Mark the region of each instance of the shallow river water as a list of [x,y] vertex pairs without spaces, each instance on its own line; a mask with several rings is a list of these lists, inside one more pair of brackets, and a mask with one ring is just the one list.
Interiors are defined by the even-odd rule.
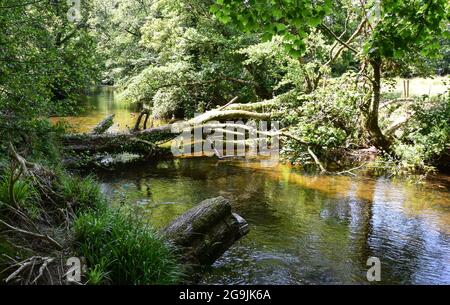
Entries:
[[[257,162],[238,160],[226,161],[204,158],[166,160],[155,164],[141,164],[111,173],[98,174],[103,190],[114,201],[126,200],[142,207],[145,215],[154,226],[160,228],[204,199],[219,196],[230,198],[234,210],[249,222],[250,233],[230,249],[206,273],[203,282],[209,284],[370,284],[366,278],[368,257],[378,257],[381,262],[381,284],[450,284],[450,178],[444,177],[418,185],[381,178],[333,176],[311,176],[302,174],[295,169],[281,165],[275,168],[264,168]],[[71,122],[76,122],[88,129],[95,125],[105,114],[118,112],[119,124],[127,125],[135,115],[125,107],[118,107],[113,94],[107,95],[103,92],[97,98],[91,97],[92,113],[87,112],[83,118],[73,118]],[[91,123],[87,126],[83,121]]]

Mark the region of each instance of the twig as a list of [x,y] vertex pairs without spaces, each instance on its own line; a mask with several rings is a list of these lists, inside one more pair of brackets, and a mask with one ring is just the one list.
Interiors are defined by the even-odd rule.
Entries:
[[336,35],[333,31],[324,24],[321,24],[322,29],[323,28],[329,33],[341,44],[346,47],[350,50],[356,54],[357,52],[358,54],[357,50],[356,50],[347,43],[341,40],[341,38]]
[[220,110],[218,111],[223,110],[232,104],[237,101],[238,97],[237,95],[236,97],[235,97],[225,105],[221,107],[217,110]]
[[39,278],[43,275],[45,269],[46,271],[48,264],[52,262],[55,259],[53,258],[42,258],[45,259],[43,263],[39,269],[39,271],[38,276],[34,279],[32,283],[36,283]]
[[315,162],[319,167],[321,171],[321,173],[326,173],[327,171],[323,166],[319,159],[318,158],[314,153],[309,146],[307,148],[308,152],[314,160]]
[[357,170],[367,165],[367,163],[365,163],[357,167],[347,170],[336,173],[336,175],[341,175],[347,173],[353,176],[355,176],[357,175],[352,172],[356,170]]
[[355,38],[360,34],[363,29],[366,22],[366,20],[363,20],[359,25],[355,31],[352,35],[345,43],[345,45],[341,45],[341,46],[331,58],[329,59],[325,65],[326,66],[327,66],[335,60],[346,47],[347,46],[351,43],[352,43]]
[[24,269],[28,266],[32,264],[33,261],[31,259],[30,261],[26,261],[20,264],[22,265],[14,272],[5,279],[6,284],[7,283],[13,279]]
[[64,247],[55,240],[49,236],[44,234],[37,233],[24,230],[13,226],[0,219],[0,223],[1,223],[5,226],[14,231],[20,233],[44,239],[50,242],[56,246],[60,249],[64,249],[62,248]]
[[[28,267],[31,266],[27,279],[25,284],[35,284],[42,276],[45,270],[50,274],[48,267],[49,264],[54,261],[54,258],[37,256],[33,256],[21,262],[15,264],[8,268],[9,269],[16,266],[19,266],[19,268],[7,277],[5,281],[7,283],[15,278],[24,270]],[[40,262],[43,263],[39,269],[38,274],[32,282],[30,282],[31,276],[33,273],[35,265]],[[52,281],[50,275],[50,281]]]

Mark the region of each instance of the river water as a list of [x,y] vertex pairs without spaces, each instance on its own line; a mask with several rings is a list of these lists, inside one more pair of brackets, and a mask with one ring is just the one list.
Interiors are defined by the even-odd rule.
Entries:
[[[367,260],[371,257],[379,257],[381,264],[381,284],[450,284],[450,178],[443,176],[418,185],[399,180],[391,180],[383,178],[306,175],[291,167],[280,165],[274,168],[264,168],[256,161],[234,160],[225,161],[208,158],[190,158],[135,165],[110,173],[99,173],[99,179],[105,193],[115,202],[127,201],[140,206],[144,214],[155,227],[160,228],[204,199],[219,196],[230,198],[234,210],[248,221],[251,232],[231,248],[206,272],[203,283],[212,284],[370,284],[367,279]],[[85,101],[90,109],[80,117],[67,119],[72,123],[78,125],[77,130],[85,131],[91,128],[107,114],[116,113],[118,125],[112,128],[120,130],[134,122],[135,112],[115,99],[113,91],[103,91]]]

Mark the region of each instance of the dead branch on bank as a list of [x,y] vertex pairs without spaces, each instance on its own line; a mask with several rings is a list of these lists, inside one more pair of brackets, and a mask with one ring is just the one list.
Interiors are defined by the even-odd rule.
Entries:
[[[47,272],[49,281],[52,282],[52,275],[48,267],[56,258],[38,256],[34,256],[20,262],[19,262],[9,257],[13,264],[3,271],[17,267],[17,269],[6,278],[5,281],[7,283],[14,281],[26,285],[30,285],[37,284],[39,279],[44,275],[44,272]],[[32,275],[35,274],[35,276]]]
[[7,227],[9,229],[16,233],[24,234],[30,236],[46,240],[47,241],[48,241],[60,249],[63,249],[63,246],[55,240],[49,236],[41,233],[37,233],[18,228],[19,227],[15,227],[0,219],[0,223]]

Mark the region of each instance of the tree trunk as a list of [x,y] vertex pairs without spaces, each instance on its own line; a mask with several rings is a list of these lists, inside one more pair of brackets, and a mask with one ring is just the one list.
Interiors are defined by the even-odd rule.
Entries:
[[142,155],[147,155],[162,156],[170,154],[170,149],[164,149],[154,144],[157,139],[170,138],[176,137],[176,134],[171,134],[169,129],[168,132],[155,128],[156,129],[147,130],[147,133],[123,133],[115,134],[87,135],[83,134],[79,135],[69,135],[64,137],[63,140],[64,150],[69,153],[76,154],[92,155],[104,153],[114,154],[118,154],[126,152]]
[[90,134],[86,134],[68,135],[63,138],[63,143],[65,151],[77,154],[81,153],[88,154],[108,153],[113,154],[126,152],[144,155],[150,154],[153,155],[165,155],[171,151],[160,147],[153,143],[155,143],[167,141],[176,138],[185,128],[202,125],[204,123],[210,121],[222,121],[242,119],[245,120],[253,119],[258,120],[266,120],[270,118],[270,114],[264,113],[258,113],[241,110],[212,110],[196,117],[186,122],[179,122],[162,126],[129,133],[105,134],[96,135]]
[[378,123],[379,117],[379,109],[381,97],[381,59],[375,59],[370,62],[373,69],[373,79],[372,83],[373,89],[373,94],[369,106],[367,110],[366,119],[366,128],[370,136],[371,140],[375,146],[389,152],[391,143],[382,132],[380,128]]
[[93,129],[92,134],[96,134],[96,135],[105,133],[114,123],[114,119],[115,115],[113,114],[108,116],[103,120]]
[[240,216],[232,212],[231,204],[228,199],[221,197],[211,199],[207,199],[175,220],[165,228],[162,232],[176,247],[179,250],[182,257],[182,262],[194,270],[198,267],[212,264],[219,258],[238,240],[247,234],[249,230],[247,222]]

